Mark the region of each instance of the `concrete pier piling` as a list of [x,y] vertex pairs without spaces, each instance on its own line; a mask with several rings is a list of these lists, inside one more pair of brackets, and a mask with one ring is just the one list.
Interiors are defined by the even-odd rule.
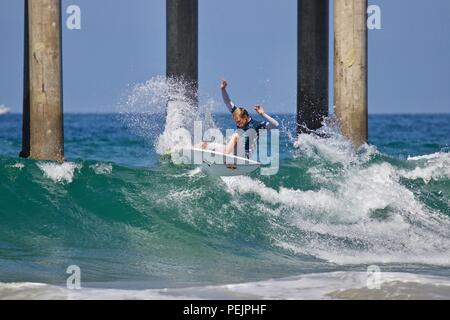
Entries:
[[334,39],[335,43],[334,58],[334,97],[335,113],[340,122],[342,133],[352,141],[357,146],[366,143],[368,139],[368,51],[367,10],[367,0],[334,0]]
[[167,69],[166,74],[168,78],[182,79],[191,85],[191,98],[196,100],[198,84],[198,0],[166,0],[167,28]]
[[24,95],[23,118],[23,139],[21,156],[39,160],[49,160],[62,162],[64,157],[63,116],[62,79],[61,32],[61,5],[60,0],[25,0],[25,20]]
[[298,132],[306,132],[320,128],[323,120],[328,115],[329,89],[329,0],[298,0],[298,64],[297,115]]

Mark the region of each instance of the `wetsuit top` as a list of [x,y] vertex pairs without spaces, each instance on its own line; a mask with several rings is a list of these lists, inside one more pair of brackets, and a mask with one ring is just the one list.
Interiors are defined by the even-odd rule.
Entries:
[[[245,154],[246,158],[250,158],[252,151],[252,147],[255,143],[259,136],[259,130],[264,129],[270,130],[278,127],[279,123],[268,115],[264,113],[262,116],[264,117],[266,121],[258,121],[254,120],[250,117],[249,122],[242,128],[237,127],[237,129],[243,130],[244,134],[243,136],[245,140]],[[232,115],[237,108],[234,103],[230,99],[226,89],[222,89],[222,97]],[[253,128],[256,132],[256,137],[251,142],[247,131]]]

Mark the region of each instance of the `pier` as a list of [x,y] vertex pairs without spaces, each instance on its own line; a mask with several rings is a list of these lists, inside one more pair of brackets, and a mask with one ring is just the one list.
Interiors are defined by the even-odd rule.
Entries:
[[[38,160],[49,160],[63,162],[64,156],[62,73],[61,0],[25,0],[23,120],[23,136],[21,156]],[[367,58],[367,0],[334,0],[334,96],[335,114],[340,122],[342,133],[358,146],[368,141]],[[297,124],[299,133],[312,131],[320,128],[323,120],[328,115],[329,93],[329,32],[330,0],[298,0]],[[190,85],[191,100],[198,103],[198,0],[166,0],[167,48],[166,77],[184,80]]]

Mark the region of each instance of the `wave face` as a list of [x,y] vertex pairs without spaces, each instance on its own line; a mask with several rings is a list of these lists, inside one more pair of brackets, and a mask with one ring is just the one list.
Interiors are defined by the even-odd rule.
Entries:
[[[218,178],[209,177],[193,166],[176,166],[158,155],[173,146],[172,130],[190,123],[193,116],[206,122],[205,128],[229,129],[233,125],[229,117],[200,112],[190,113],[185,104],[176,109],[167,123],[157,107],[168,88],[155,79],[134,88],[118,115],[69,115],[65,117],[66,162],[62,164],[21,160],[16,157],[20,147],[20,116],[6,115],[0,119],[0,280],[0,290],[10,290],[10,282],[44,283],[50,285],[65,285],[67,266],[77,265],[82,269],[82,283],[116,288],[121,283],[131,283],[133,288],[199,287],[264,281],[307,274],[346,272],[366,272],[367,266],[375,264],[383,271],[449,277],[450,255],[450,116],[371,116],[370,143],[356,149],[340,135],[331,120],[318,135],[294,135],[293,115],[274,115],[282,124],[279,173],[273,176],[264,176],[256,172],[249,176]],[[208,100],[206,109],[214,108],[214,103]]]
[[265,177],[257,174],[243,177],[211,178],[191,167],[177,167],[166,161],[152,168],[137,168],[96,161],[77,161],[58,164],[4,158],[0,159],[0,214],[2,218],[0,233],[2,281],[22,280],[55,283],[63,282],[66,267],[75,263],[81,267],[85,281],[95,282],[150,279],[156,285],[214,283],[231,283],[264,279],[310,272],[350,269],[371,264],[381,264],[392,270],[434,268],[446,270],[450,264],[450,153],[440,153],[401,160],[380,154],[375,148],[367,146],[355,151],[341,138],[323,139],[302,134],[295,143],[294,158],[283,161],[278,175]]

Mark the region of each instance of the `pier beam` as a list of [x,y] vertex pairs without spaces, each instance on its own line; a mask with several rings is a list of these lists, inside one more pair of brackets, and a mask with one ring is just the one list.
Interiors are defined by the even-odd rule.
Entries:
[[368,139],[368,56],[367,49],[368,51],[367,10],[367,0],[334,0],[334,39],[335,43],[334,60],[334,97],[335,113],[340,122],[342,133],[348,138],[357,146],[366,143]]
[[21,156],[39,160],[49,160],[63,162],[64,156],[63,117],[62,94],[62,68],[61,45],[61,5],[60,0],[25,0],[25,26],[24,89],[23,122],[23,139]]
[[297,116],[298,132],[305,132],[320,128],[324,117],[328,116],[329,74],[329,0],[298,0],[298,61]]
[[183,80],[190,84],[191,98],[197,101],[198,79],[198,0],[166,0],[167,28],[167,67],[166,74],[168,78],[173,78]]

